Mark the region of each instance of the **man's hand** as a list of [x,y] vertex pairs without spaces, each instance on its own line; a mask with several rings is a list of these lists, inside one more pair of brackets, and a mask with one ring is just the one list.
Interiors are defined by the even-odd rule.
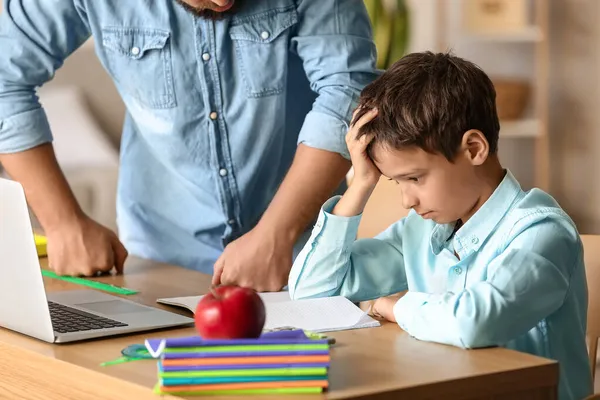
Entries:
[[115,233],[84,215],[73,222],[58,227],[54,230],[45,231],[49,242],[47,246],[49,267],[59,275],[82,276],[93,276],[99,273],[109,272],[114,267],[118,273],[122,273],[124,264],[128,254]]
[[212,285],[229,284],[252,288],[260,292],[280,291],[287,283],[289,272],[291,268],[294,242],[284,235],[266,231],[257,226],[245,235],[227,245],[224,251],[215,264]]
[[127,252],[113,232],[88,218],[79,206],[57,162],[52,145],[47,143],[22,152],[7,154],[0,154],[0,162],[12,178],[23,185],[28,203],[38,219],[48,239],[47,247],[49,267],[59,274],[92,276],[100,272],[109,272],[114,266],[118,273],[122,272]]

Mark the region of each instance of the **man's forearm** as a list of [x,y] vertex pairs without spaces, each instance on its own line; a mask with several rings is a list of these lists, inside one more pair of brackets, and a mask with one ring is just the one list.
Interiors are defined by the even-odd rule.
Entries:
[[298,148],[291,167],[272,202],[260,221],[258,226],[264,226],[276,229],[282,234],[287,234],[290,239],[294,241],[301,235],[303,231],[318,212],[323,203],[330,197],[333,192],[341,183],[349,169],[351,164],[339,154],[306,146],[301,144]]
[[54,229],[60,224],[70,222],[80,218],[83,214],[58,164],[51,144],[45,144],[22,152],[7,154],[0,154],[0,162],[11,178],[19,182],[23,185],[26,195],[29,204],[45,231]]

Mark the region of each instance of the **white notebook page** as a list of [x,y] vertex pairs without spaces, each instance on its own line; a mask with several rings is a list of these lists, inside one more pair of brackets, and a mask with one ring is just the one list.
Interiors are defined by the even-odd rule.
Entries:
[[[371,327],[375,327],[381,325],[378,321],[372,318],[345,297],[337,296],[332,297],[296,300],[290,300],[288,292],[278,292],[276,293],[261,293],[260,295],[264,302],[267,316],[264,329],[269,330],[284,327],[291,327],[303,329],[315,332],[321,332]],[[202,296],[189,296],[185,297],[158,299],[159,303],[184,307],[193,312],[198,302]]]

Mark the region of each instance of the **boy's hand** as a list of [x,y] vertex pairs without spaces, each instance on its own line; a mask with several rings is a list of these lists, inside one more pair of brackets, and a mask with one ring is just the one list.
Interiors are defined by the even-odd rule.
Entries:
[[394,306],[398,301],[406,292],[402,292],[397,294],[385,297],[379,298],[374,301],[372,305],[371,312],[372,315],[379,318],[383,318],[391,322],[396,322],[395,316],[393,312]]
[[[374,188],[378,182],[381,174],[367,154],[366,150],[373,137],[372,135],[364,135],[358,139],[356,139],[359,131],[361,127],[376,117],[377,113],[377,109],[372,109],[366,113],[357,121],[352,126],[349,130],[345,138],[351,158],[354,173],[352,185],[358,185],[367,188]],[[354,112],[353,120],[357,112],[358,110]]]
[[[381,174],[367,154],[366,150],[373,137],[370,135],[365,135],[357,140],[356,138],[360,128],[365,124],[373,119],[377,114],[377,109],[372,109],[355,122],[349,130],[346,136],[346,141],[351,157],[352,164],[354,169],[354,176],[348,189],[332,211],[334,215],[349,217],[355,216],[362,213],[370,196],[378,183]],[[353,113],[356,115],[357,111]]]

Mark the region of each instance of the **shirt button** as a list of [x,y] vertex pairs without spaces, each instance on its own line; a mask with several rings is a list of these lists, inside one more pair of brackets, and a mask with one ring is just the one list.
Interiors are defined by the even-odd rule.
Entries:
[[140,54],[140,48],[138,47],[133,47],[131,50],[131,55],[132,53],[135,57],[136,56]]
[[202,59],[205,61],[209,61],[211,57],[209,53],[203,53],[202,55]]
[[477,244],[479,241],[480,240],[476,237],[474,237],[473,236],[472,241],[473,244]]
[[216,120],[218,116],[218,114],[217,113],[213,111],[214,112],[211,112],[209,116],[211,120]]
[[265,40],[269,38],[270,35],[269,32],[265,31],[264,30],[261,34],[261,38]]
[[456,275],[460,275],[462,273],[462,269],[461,267],[458,267],[454,268],[454,271]]
[[219,170],[219,172],[220,176],[225,177],[228,173],[227,169],[223,168]]
[[235,220],[233,219],[229,219],[228,222],[229,225],[233,225],[235,224]]

